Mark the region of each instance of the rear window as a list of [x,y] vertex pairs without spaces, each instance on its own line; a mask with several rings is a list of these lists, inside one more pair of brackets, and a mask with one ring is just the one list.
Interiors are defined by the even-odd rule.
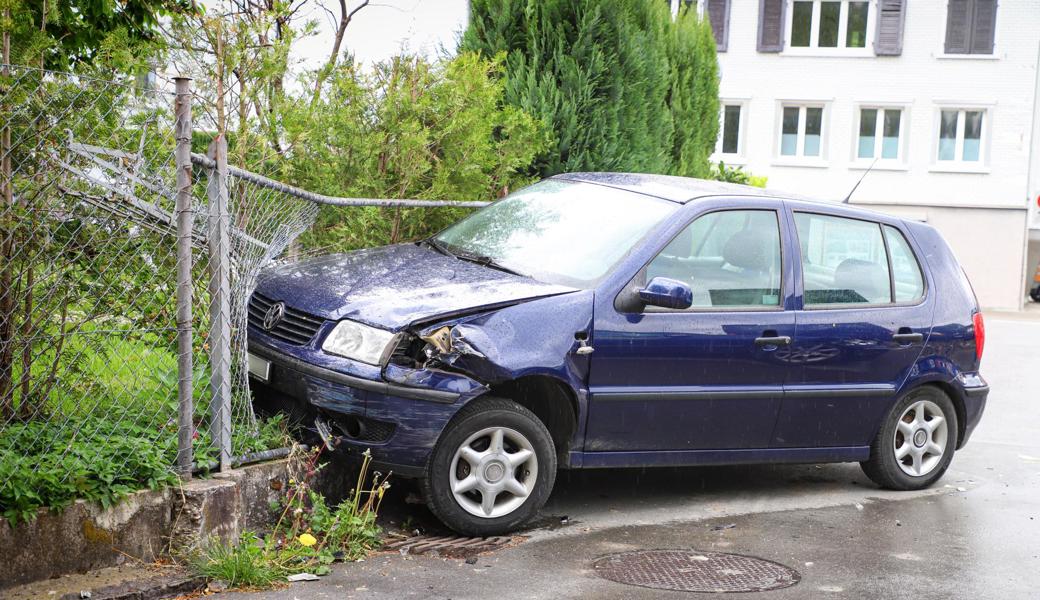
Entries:
[[896,302],[912,302],[924,297],[925,285],[920,265],[904,235],[895,227],[863,220],[810,213],[796,212],[795,219],[802,259],[805,306],[856,304],[880,305]]
[[885,225],[884,232],[891,258],[892,274],[894,285],[894,298],[896,302],[911,302],[923,298],[925,289],[923,275],[918,261],[904,235],[898,229]]
[[847,218],[808,213],[794,213],[801,251],[804,288],[804,304],[809,305],[854,304],[886,304],[892,302],[891,278],[882,230],[878,223]]

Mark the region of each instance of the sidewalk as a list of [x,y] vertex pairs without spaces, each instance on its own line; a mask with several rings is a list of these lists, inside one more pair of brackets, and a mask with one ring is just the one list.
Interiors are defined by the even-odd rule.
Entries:
[[983,312],[986,319],[1025,321],[1040,321],[1040,303],[1027,301],[1021,311],[985,310]]

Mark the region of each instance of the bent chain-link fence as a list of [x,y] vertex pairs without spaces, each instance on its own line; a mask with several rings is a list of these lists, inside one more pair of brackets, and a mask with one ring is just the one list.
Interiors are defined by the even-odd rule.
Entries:
[[[91,497],[100,479],[115,489],[129,489],[162,475],[148,470],[152,464],[171,464],[177,451],[177,358],[174,310],[175,260],[172,184],[173,166],[172,95],[121,84],[21,67],[4,67],[0,83],[0,158],[0,413],[0,461],[6,472],[0,480],[0,500],[9,510],[32,505],[32,495],[46,496],[43,484],[58,486],[71,479],[79,495]],[[36,477],[19,481],[28,472]]]
[[255,450],[256,424],[248,386],[247,341],[248,301],[261,269],[282,255],[291,242],[314,222],[320,203],[342,206],[480,206],[485,203],[334,198],[308,192],[226,164],[227,142],[217,135],[206,154],[192,153],[191,93],[188,80],[178,80],[177,90],[142,89],[133,85],[24,67],[0,66],[0,406],[0,506],[17,510],[45,492],[19,487],[18,473],[34,473],[33,482],[74,483],[78,496],[90,498],[99,477],[108,487],[127,491],[166,480],[176,471],[190,478],[193,464],[228,469],[236,455]]

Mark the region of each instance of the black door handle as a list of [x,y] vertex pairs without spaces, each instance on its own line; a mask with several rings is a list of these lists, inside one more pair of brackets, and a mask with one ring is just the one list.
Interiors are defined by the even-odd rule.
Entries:
[[791,340],[790,336],[766,336],[755,338],[755,345],[760,347],[763,346],[786,346],[791,344]]
[[898,343],[903,344],[910,344],[923,341],[924,337],[922,333],[898,333],[893,335],[892,339]]

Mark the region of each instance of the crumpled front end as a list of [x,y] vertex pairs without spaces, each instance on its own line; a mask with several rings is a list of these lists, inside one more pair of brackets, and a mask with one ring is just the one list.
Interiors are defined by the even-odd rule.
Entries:
[[270,362],[272,368],[267,381],[253,381],[258,397],[274,398],[279,407],[295,413],[296,420],[307,425],[317,417],[327,424],[341,447],[371,451],[376,462],[402,475],[420,475],[441,432],[458,410],[473,399],[493,391],[496,385],[535,375],[556,379],[576,391],[583,390],[588,370],[588,357],[576,350],[585,345],[592,318],[592,291],[580,291],[415,324],[398,331],[394,349],[382,367],[369,366],[321,352],[321,333],[307,347],[291,347],[255,328],[250,328],[250,352]]

